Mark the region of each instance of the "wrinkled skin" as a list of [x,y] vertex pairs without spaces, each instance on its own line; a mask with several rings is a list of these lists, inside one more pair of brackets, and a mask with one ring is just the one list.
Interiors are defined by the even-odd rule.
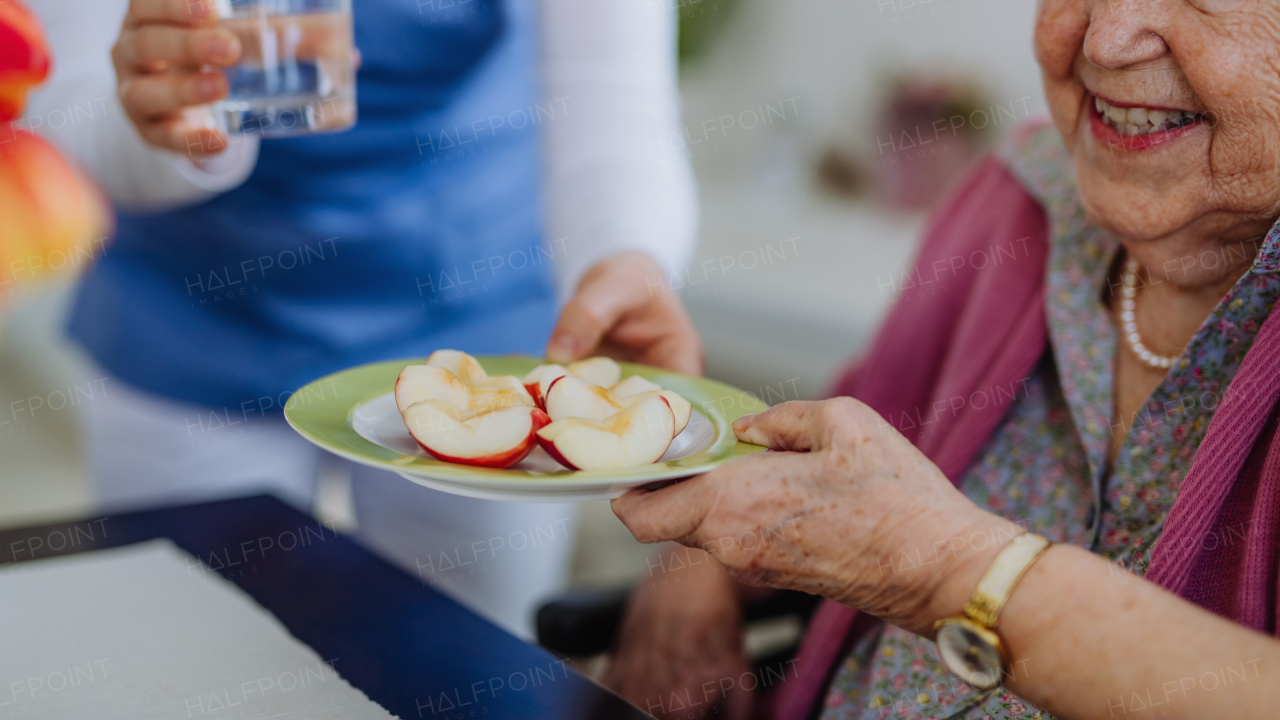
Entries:
[[[1054,122],[1075,162],[1081,198],[1092,222],[1117,234],[1127,255],[1137,260],[1144,280],[1135,315],[1144,344],[1158,354],[1176,356],[1251,263],[1280,206],[1280,4],[1265,0],[1041,0],[1035,32],[1036,49]],[[1204,114],[1204,120],[1172,141],[1134,152],[1094,133],[1090,118],[1095,95],[1122,105],[1181,110]],[[1116,358],[1114,426],[1125,430],[1112,436],[1111,457],[1120,449],[1129,426],[1166,373],[1143,364],[1124,345]]]
[[[954,549],[971,537],[1011,537],[1015,531],[1009,523],[977,508],[919,451],[868,407],[848,397],[818,402],[789,402],[734,422],[737,438],[775,450],[734,461],[702,476],[655,491],[633,490],[612,503],[616,514],[641,543],[671,540],[708,551],[740,581],[821,595],[868,612],[917,633],[932,634],[934,592],[950,570],[971,557]],[[930,562],[902,561],[904,554]]]
[[[1041,0],[1035,31],[1035,46],[1053,119],[1075,161],[1081,197],[1091,220],[1123,239],[1126,249],[1154,273],[1161,274],[1165,260],[1201,254],[1204,250],[1263,235],[1280,212],[1280,24],[1280,5],[1268,0]],[[1129,105],[1185,110],[1209,115],[1207,121],[1173,142],[1139,152],[1124,151],[1100,141],[1089,132],[1088,112],[1093,93]],[[1194,286],[1211,282],[1232,269],[1199,265],[1166,277],[1175,284]]]
[[[1170,355],[1180,349],[1248,266],[1280,207],[1280,4],[1271,0],[1039,0],[1034,40],[1053,120],[1075,162],[1082,202],[1091,221],[1114,234],[1160,290],[1143,294],[1136,319],[1149,348]],[[706,476],[653,493],[633,492],[614,502],[619,517],[644,541],[674,539],[693,545],[752,531],[774,534],[767,548],[706,547],[742,580],[820,593],[929,636],[930,617],[955,611],[941,602],[943,582],[964,586],[989,558],[960,548],[952,558],[931,563],[928,573],[916,577],[891,561],[887,578],[871,571],[879,561],[930,548],[929,537],[991,532],[1000,520],[978,512],[945,482],[934,467],[891,432],[872,440],[873,412],[841,403],[817,413],[779,407],[737,428],[740,437],[786,452],[741,460]],[[1125,105],[1205,113],[1206,121],[1172,141],[1136,152],[1101,140],[1089,127],[1093,93]],[[1115,392],[1118,426],[1126,427],[1163,376],[1123,351],[1117,355]],[[722,612],[731,614],[734,598],[718,594]],[[650,618],[639,599],[628,612]],[[689,661],[682,655],[669,662],[711,663],[710,657]],[[777,538],[785,526],[796,531],[784,541]],[[660,652],[660,648],[632,648],[620,652]],[[962,599],[972,586],[957,589]],[[1118,432],[1112,451],[1124,440]]]

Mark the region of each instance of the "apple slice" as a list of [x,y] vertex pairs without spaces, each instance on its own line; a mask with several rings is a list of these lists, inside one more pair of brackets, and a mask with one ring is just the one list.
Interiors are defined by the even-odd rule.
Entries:
[[634,375],[610,387],[610,391],[620,397],[636,395],[644,392],[657,391],[664,389],[659,385],[638,375]]
[[[543,407],[553,421],[573,417],[591,420],[603,420],[621,410],[657,394],[666,399],[673,412],[676,436],[683,430],[690,420],[692,409],[691,403],[680,395],[637,376],[615,386],[624,390],[647,386],[651,386],[657,390],[647,390],[625,395],[591,384],[570,375],[553,380],[547,392]],[[641,382],[630,382],[637,379]]]
[[617,384],[621,375],[621,367],[609,357],[597,356],[570,363],[567,367],[568,372],[578,378],[599,386],[607,388]]
[[[520,380],[513,376],[498,376],[490,377],[475,358],[464,352],[453,350],[437,350],[428,357],[424,364],[447,369],[467,385],[478,388],[495,389],[509,389],[524,394],[528,394]],[[528,404],[535,404],[531,395]]]
[[655,394],[601,421],[578,418],[568,418],[552,422],[536,432],[538,443],[556,460],[570,469],[579,470],[597,470],[635,467],[656,462],[668,449],[674,437],[674,415],[665,398]]
[[674,415],[675,435],[679,435],[689,423],[692,411],[692,405],[687,399],[671,390],[662,389],[655,391],[649,391],[618,398],[625,408],[644,400],[652,396],[659,396],[666,400]]
[[640,376],[632,376],[612,387],[610,391],[624,406],[628,406],[646,397],[648,393],[656,392],[662,394],[668,401],[675,416],[676,435],[680,434],[687,425],[691,416],[692,408],[691,403],[680,395]]
[[555,380],[568,374],[567,369],[557,364],[544,364],[535,368],[526,375],[521,381],[525,389],[539,407],[545,409],[545,400],[546,392]]
[[472,385],[477,380],[487,378],[487,373],[476,359],[465,352],[454,350],[437,350],[428,357],[424,364],[443,368],[448,370],[464,382]]
[[403,415],[412,404],[430,400],[438,400],[473,415],[486,411],[510,407],[534,407],[532,399],[516,379],[511,377],[512,385],[477,388],[469,385],[445,368],[431,365],[409,365],[404,368],[396,380],[395,395],[397,407]]
[[404,413],[404,419],[411,435],[423,449],[439,460],[469,465],[497,468],[510,467],[525,458],[537,443],[537,431],[551,422],[540,409],[527,406],[502,408],[472,415],[440,400],[427,400],[410,405]]
[[591,420],[603,420],[624,409],[627,405],[607,389],[590,383],[571,375],[565,375],[554,380],[549,387],[545,399],[545,408],[548,415],[553,421],[569,418],[577,418]]
[[534,404],[533,398],[520,380],[514,376],[508,375],[506,376],[496,376],[481,378],[469,383],[473,388],[491,390],[507,390],[525,396],[530,405]]

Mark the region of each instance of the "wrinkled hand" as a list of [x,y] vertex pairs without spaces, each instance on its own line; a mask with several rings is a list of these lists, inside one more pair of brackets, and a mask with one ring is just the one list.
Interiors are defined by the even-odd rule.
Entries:
[[866,405],[846,397],[819,402],[789,402],[734,422],[737,438],[779,451],[756,454],[725,465],[712,472],[654,491],[634,490],[612,502],[615,513],[641,542],[671,540],[707,550],[745,583],[795,589],[824,596],[875,615],[901,627],[930,636],[933,619],[960,609],[936,607],[935,592],[947,577],[983,566],[1016,529],[1011,523],[979,509],[953,487],[940,470]]
[[227,96],[228,84],[220,72],[204,70],[202,66],[227,67],[238,61],[242,49],[239,40],[228,30],[216,27],[217,17],[211,0],[131,0],[122,28],[112,52],[122,106],[144,140],[155,147],[177,151],[196,158],[219,152],[227,147],[227,137],[205,125],[207,115],[201,107]]
[[703,353],[700,339],[679,298],[667,289],[661,268],[649,256],[639,253],[625,253],[605,259],[590,268],[581,280],[574,295],[563,310],[547,347],[547,357],[553,362],[562,363],[594,355],[601,355],[648,364],[691,375],[701,375],[703,363]]
[[673,552],[663,554],[660,568],[638,585],[630,597],[619,635],[615,655],[605,676],[604,684],[638,707],[661,719],[686,717],[694,707],[704,711],[718,707],[724,720],[738,720],[749,716],[753,697],[741,677],[751,672],[741,640],[742,620],[740,601],[734,581],[716,561],[700,550],[677,547]]

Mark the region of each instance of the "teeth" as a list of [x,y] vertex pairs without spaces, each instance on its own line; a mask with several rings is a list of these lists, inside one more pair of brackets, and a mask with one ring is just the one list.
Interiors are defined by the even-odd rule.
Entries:
[[1199,114],[1183,111],[1173,111],[1155,110],[1140,107],[1122,108],[1112,106],[1101,98],[1094,97],[1094,105],[1102,121],[1117,130],[1120,134],[1128,136],[1140,136],[1172,129],[1199,119]]

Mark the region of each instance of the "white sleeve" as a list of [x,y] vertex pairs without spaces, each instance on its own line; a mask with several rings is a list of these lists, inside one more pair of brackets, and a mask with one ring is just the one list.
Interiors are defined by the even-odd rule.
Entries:
[[178,153],[156,149],[144,143],[122,109],[116,91],[116,79],[110,54],[128,5],[129,0],[25,0],[41,22],[53,55],[51,76],[30,95],[23,118],[14,124],[37,132],[80,163],[119,206],[140,210],[163,210],[197,203],[237,186],[249,176],[256,162],[258,143],[254,136],[232,143],[229,149],[205,163],[203,170]]
[[659,262],[669,277],[688,263],[696,240],[698,216],[695,180],[687,153],[673,149],[672,137],[682,135],[675,48],[675,13],[669,3],[650,0],[543,0],[541,6],[542,100],[563,113],[544,123],[547,231],[554,252],[561,299],[568,299],[584,271],[601,259],[625,251],[644,251]]

